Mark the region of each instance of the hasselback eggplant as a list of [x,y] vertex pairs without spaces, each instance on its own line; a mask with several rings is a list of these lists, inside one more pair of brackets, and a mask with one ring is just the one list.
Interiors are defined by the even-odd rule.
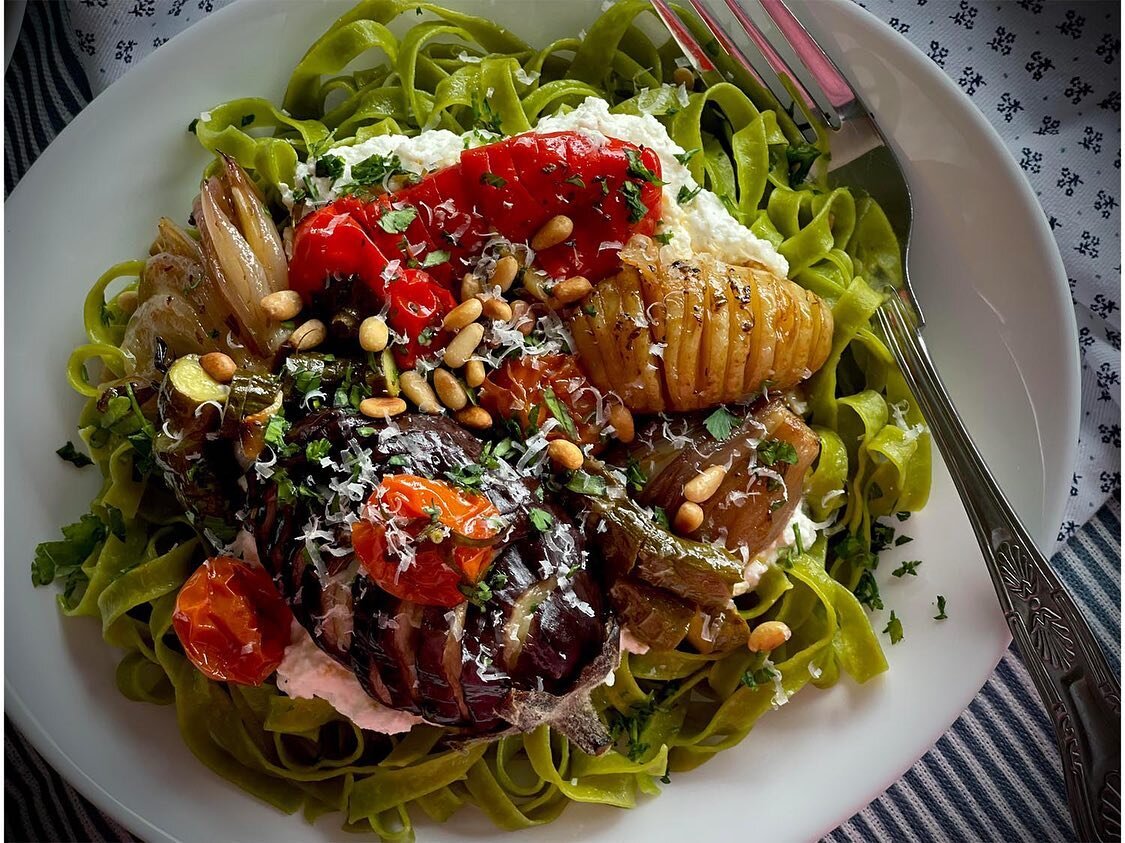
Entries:
[[816,295],[758,266],[731,266],[705,254],[667,264],[661,262],[658,248],[649,237],[635,236],[621,252],[623,271],[601,282],[571,318],[570,325],[581,363],[593,383],[602,390],[616,392],[633,412],[689,411],[742,401],[766,388],[783,391],[808,377],[824,364],[831,346],[833,323],[830,307]]
[[[609,735],[588,706],[588,686],[601,681],[617,660],[617,634],[593,572],[583,529],[531,479],[521,476],[505,462],[482,455],[482,443],[446,417],[415,414],[379,423],[346,409],[316,412],[293,425],[271,477],[250,477],[251,511],[247,522],[254,526],[260,557],[300,622],[324,651],[353,670],[366,691],[381,703],[472,736],[525,726],[529,718],[558,719],[587,750],[598,753],[609,745]],[[369,497],[386,476],[399,474],[432,478],[458,478],[491,501],[503,526],[494,543],[492,563],[469,600],[453,606],[429,605],[389,593],[369,574],[351,541],[352,525],[369,516]],[[316,444],[328,442],[326,456],[309,457],[310,443]],[[534,527],[527,514],[534,507],[540,511]],[[406,564],[399,572],[408,580],[412,568]]]

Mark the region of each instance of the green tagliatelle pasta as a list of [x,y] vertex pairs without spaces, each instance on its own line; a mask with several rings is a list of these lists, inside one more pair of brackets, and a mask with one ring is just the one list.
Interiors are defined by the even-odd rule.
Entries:
[[893,278],[900,270],[899,246],[876,204],[813,179],[790,183],[801,155],[810,152],[793,123],[738,67],[727,68],[735,82],[690,95],[685,106],[667,86],[679,50],[671,42],[656,44],[635,24],[650,5],[644,0],[622,0],[601,15],[582,39],[566,37],[538,51],[496,23],[429,3],[366,0],[334,23],[307,51],[290,78],[281,108],[263,99],[237,99],[212,109],[191,126],[204,148],[233,156],[270,196],[293,183],[296,163],[311,152],[388,133],[416,134],[426,129],[527,131],[542,117],[597,95],[621,113],[653,114],[685,150],[700,150],[687,163],[695,179],[721,197],[734,216],[788,259],[791,278],[831,303],[836,330],[829,361],[809,384],[810,414],[822,448],[806,489],[812,515],[844,524],[854,545],[846,553],[823,537],[763,577],[745,617],[783,620],[794,634],[769,662],[746,649],[718,656],[669,651],[627,656],[595,700],[622,738],[619,750],[594,759],[547,727],[458,750],[437,749],[442,730],[427,726],[393,738],[363,732],[320,700],[289,699],[271,685],[250,688],[208,681],[183,656],[170,629],[176,591],[204,556],[200,541],[162,484],[144,480],[143,418],[131,393],[97,404],[102,391],[87,374],[87,364],[98,358],[109,382],[129,374],[133,360],[121,348],[127,316],[106,291],[110,283],[139,275],[143,262],[120,263],[98,281],[83,308],[89,343],[76,349],[66,370],[71,385],[89,400],[78,425],[105,480],[88,520],[69,528],[87,555],[53,572],[67,583],[60,600],[64,614],[99,618],[106,641],[126,651],[117,671],[118,686],[129,699],[174,705],[185,742],[203,763],[247,791],[285,811],[341,812],[348,830],[370,830],[387,840],[412,839],[412,822],[420,813],[443,822],[466,804],[474,804],[503,829],[520,829],[552,821],[573,801],[631,807],[671,772],[690,769],[743,739],[761,714],[805,685],[830,686],[842,672],[860,683],[886,668],[881,648],[854,591],[868,572],[873,519],[923,506],[930,478],[930,445],[916,404],[870,320],[882,298],[864,278]]

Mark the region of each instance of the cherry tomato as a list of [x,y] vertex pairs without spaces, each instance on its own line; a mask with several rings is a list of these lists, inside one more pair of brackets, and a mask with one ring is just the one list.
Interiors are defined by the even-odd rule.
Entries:
[[209,679],[258,686],[275,671],[290,640],[291,613],[266,571],[230,557],[214,557],[209,559],[190,576],[178,593],[173,618],[173,627],[190,661]]
[[[359,520],[352,527],[352,543],[361,564],[372,579],[384,590],[400,598],[424,605],[453,606],[466,600],[460,586],[478,583],[492,559],[493,547],[458,544],[458,540],[469,540],[475,545],[496,538],[498,511],[486,496],[461,490],[445,482],[412,475],[392,475],[384,478],[369,500],[371,507],[394,518],[396,535],[388,539],[388,524],[379,518]],[[390,546],[404,540],[409,541],[414,554],[409,566],[400,571],[401,558]],[[440,539],[440,543],[432,542],[428,534]]]
[[[591,444],[598,441],[602,429],[595,422],[599,393],[581,371],[573,355],[548,354],[540,356],[526,356],[508,359],[499,369],[489,373],[481,387],[480,406],[505,419],[516,419],[525,431],[531,426],[540,427],[554,415],[545,398],[545,392],[549,387],[566,413],[574,423],[580,444]],[[546,434],[548,439],[569,438],[561,423]]]

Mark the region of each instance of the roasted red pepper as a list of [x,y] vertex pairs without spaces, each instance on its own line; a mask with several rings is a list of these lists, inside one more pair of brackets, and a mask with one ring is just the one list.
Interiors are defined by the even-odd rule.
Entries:
[[456,305],[456,301],[448,289],[438,284],[424,271],[412,269],[407,269],[387,283],[386,296],[389,303],[387,318],[389,327],[408,338],[406,344],[397,343],[392,346],[398,366],[413,369],[418,359],[443,348],[448,343],[449,333],[441,329],[442,320]]
[[[395,307],[392,287],[405,280],[403,313],[417,303],[419,309],[394,326],[414,340],[421,331],[435,326],[429,313],[437,313],[447,302],[436,290],[449,291],[472,266],[485,240],[497,233],[514,242],[525,242],[554,215],[565,214],[574,220],[574,234],[568,241],[537,253],[537,264],[555,279],[581,275],[595,281],[613,272],[619,264],[617,253],[632,234],[652,234],[661,212],[660,161],[654,152],[614,138],[601,142],[577,131],[545,134],[526,134],[463,152],[460,163],[438,172],[405,189],[365,203],[349,196],[309,215],[296,228],[289,283],[309,302],[331,276],[355,276]],[[424,351],[424,344],[403,355],[403,366]],[[444,345],[444,337],[428,337],[435,352]],[[422,290],[423,279],[434,289]]]

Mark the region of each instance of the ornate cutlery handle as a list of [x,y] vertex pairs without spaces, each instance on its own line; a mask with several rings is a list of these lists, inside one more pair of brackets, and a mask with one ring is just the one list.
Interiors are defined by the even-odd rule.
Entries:
[[876,314],[882,328],[927,421],[967,511],[1009,627],[1053,723],[1067,786],[1069,806],[1079,841],[1121,841],[1120,788],[1120,688],[1084,618],[1000,490],[954,408],[904,303],[894,294]]

